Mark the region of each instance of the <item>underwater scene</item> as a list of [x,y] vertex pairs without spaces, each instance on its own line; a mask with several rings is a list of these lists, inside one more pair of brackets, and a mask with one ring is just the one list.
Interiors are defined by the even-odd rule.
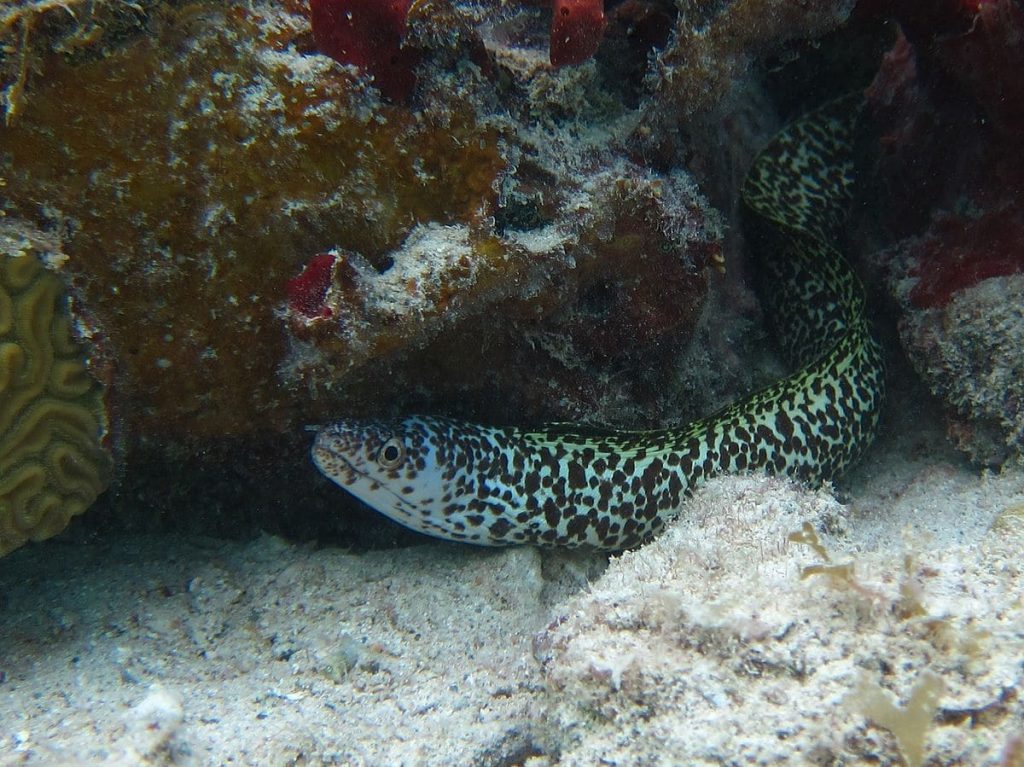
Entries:
[[0,765],[610,767],[848,765],[1024,767],[1024,2],[1009,0],[0,0]]

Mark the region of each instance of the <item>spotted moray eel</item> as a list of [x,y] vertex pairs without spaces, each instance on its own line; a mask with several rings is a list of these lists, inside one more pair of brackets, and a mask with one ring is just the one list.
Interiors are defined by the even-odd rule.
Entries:
[[319,430],[312,452],[315,464],[326,476],[376,510],[407,527],[435,537],[481,545],[528,544],[622,550],[649,540],[679,511],[687,494],[708,478],[723,473],[765,470],[814,484],[835,478],[857,458],[876,433],[884,386],[882,353],[868,326],[862,287],[837,246],[851,197],[853,174],[853,132],[859,103],[848,98],[834,101],[785,127],[759,155],[742,186],[748,236],[755,253],[766,313],[773,319],[794,374],[682,428],[647,431],[598,430],[555,424],[535,430],[497,428],[438,417],[415,416],[385,421],[341,421]]

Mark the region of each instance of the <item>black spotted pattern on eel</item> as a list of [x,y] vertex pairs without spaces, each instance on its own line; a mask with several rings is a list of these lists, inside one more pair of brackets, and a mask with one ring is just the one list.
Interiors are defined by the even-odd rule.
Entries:
[[497,428],[438,417],[416,416],[386,421],[341,421],[319,430],[312,452],[315,465],[330,479],[376,510],[407,527],[435,537],[483,545],[527,544],[623,550],[650,540],[679,511],[687,494],[708,478],[722,473],[758,471],[784,474],[812,484],[833,479],[854,462],[874,437],[885,388],[881,349],[870,332],[861,285],[837,246],[850,202],[853,179],[852,134],[859,109],[854,99],[836,100],[789,125],[759,154],[742,188],[747,233],[761,277],[762,300],[796,373],[682,429],[645,431],[596,430],[559,424],[532,430]]

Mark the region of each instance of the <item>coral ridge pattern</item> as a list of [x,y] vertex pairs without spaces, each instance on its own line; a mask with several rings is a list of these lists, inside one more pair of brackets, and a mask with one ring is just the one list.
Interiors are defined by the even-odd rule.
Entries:
[[89,374],[83,347],[76,342],[63,297],[63,285],[58,277],[46,270],[35,254],[0,255],[0,480],[0,557],[30,540],[44,540],[63,530],[71,517],[84,512],[107,485],[110,461],[100,442],[105,423],[101,389]]
[[874,437],[885,389],[881,349],[869,331],[861,285],[834,244],[852,196],[852,130],[859,110],[850,97],[836,100],[790,125],[758,156],[742,190],[766,293],[765,299],[797,373],[679,430],[631,431],[588,430],[557,424],[535,431],[494,428],[440,418],[415,416],[395,421],[342,421],[320,430],[313,448],[313,461],[326,476],[380,512],[413,529],[437,537],[485,545],[530,544],[622,550],[642,543],[662,529],[685,495],[709,477],[725,472],[763,469],[811,482],[827,481],[841,473]]

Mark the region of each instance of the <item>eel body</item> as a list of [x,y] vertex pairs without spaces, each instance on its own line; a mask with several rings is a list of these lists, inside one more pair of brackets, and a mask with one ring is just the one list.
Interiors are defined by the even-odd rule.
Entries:
[[651,538],[677,513],[688,492],[715,474],[764,470],[816,484],[833,478],[855,461],[875,435],[884,389],[882,352],[870,330],[862,287],[837,245],[850,203],[853,178],[852,135],[858,104],[849,98],[832,102],[785,127],[758,156],[742,187],[748,235],[760,275],[761,298],[796,373],[680,429],[644,431],[599,430],[556,424],[534,430],[497,428],[438,417],[414,416],[388,421],[341,421],[319,430],[312,450],[314,463],[326,476],[376,510],[407,527],[436,537],[482,545],[530,544],[622,550]]

